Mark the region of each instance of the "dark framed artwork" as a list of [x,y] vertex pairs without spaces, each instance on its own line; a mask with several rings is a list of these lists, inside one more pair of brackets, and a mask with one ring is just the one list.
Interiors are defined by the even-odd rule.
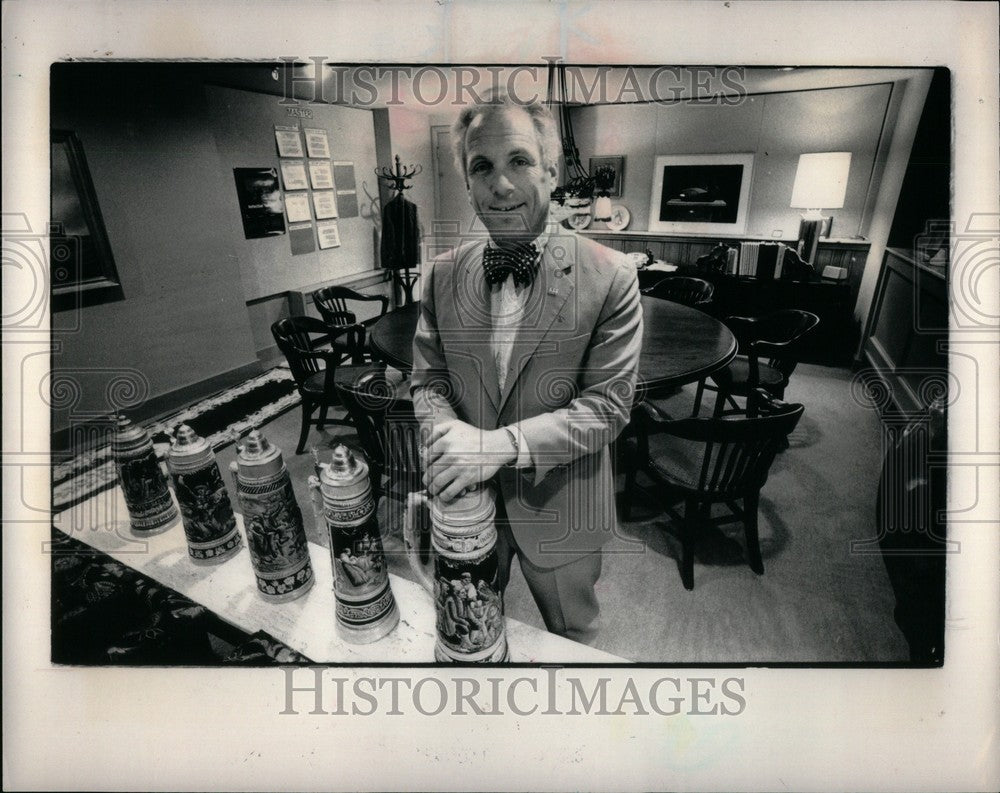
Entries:
[[721,154],[717,155],[664,155],[656,157],[651,202],[649,230],[680,233],[703,233],[744,234],[746,229],[753,161],[753,154]]
[[233,168],[245,239],[257,239],[285,234],[284,205],[282,193],[279,186],[277,169],[270,167],[257,168]]
[[81,142],[73,131],[53,129],[51,133],[51,191],[49,240],[51,269],[52,312],[61,311],[125,299],[123,291]]
[[623,186],[625,163],[625,155],[617,155],[613,156],[595,156],[589,158],[589,174],[594,175],[598,167],[609,166],[613,168],[615,172],[615,179],[611,188],[608,193],[609,197],[621,197],[623,193]]

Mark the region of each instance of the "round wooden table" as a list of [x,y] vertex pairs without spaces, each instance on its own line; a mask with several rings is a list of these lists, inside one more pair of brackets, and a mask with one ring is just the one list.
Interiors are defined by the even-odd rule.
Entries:
[[[737,354],[737,342],[730,330],[719,321],[698,310],[666,300],[644,296],[641,300],[644,318],[643,342],[639,367],[639,387],[642,391],[673,387],[697,381],[727,365]],[[404,371],[412,369],[412,343],[418,319],[420,304],[416,302],[386,314],[370,328],[370,342],[373,354],[385,362]]]

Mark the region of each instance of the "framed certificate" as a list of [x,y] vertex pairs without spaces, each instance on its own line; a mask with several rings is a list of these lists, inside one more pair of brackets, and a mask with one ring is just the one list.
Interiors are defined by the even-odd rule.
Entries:
[[339,233],[339,229],[337,220],[327,220],[316,224],[320,249],[326,249],[340,246]]
[[305,128],[304,130],[306,141],[306,146],[309,157],[322,158],[330,159],[330,153],[327,133],[325,129]]
[[334,182],[332,169],[329,161],[317,160],[318,161],[309,160],[309,172],[312,188],[317,190],[334,189]]
[[336,194],[331,190],[326,191],[314,192],[312,196],[315,219],[320,220],[334,218],[338,217]]
[[312,219],[309,206],[308,193],[302,192],[298,193],[285,193],[285,209],[289,223],[304,222]]
[[275,134],[279,157],[295,157],[302,158],[304,155],[300,133],[298,127],[279,126],[275,126]]
[[280,164],[284,189],[289,191],[294,190],[303,190],[308,189],[309,185],[307,181],[304,163],[300,160],[282,160]]

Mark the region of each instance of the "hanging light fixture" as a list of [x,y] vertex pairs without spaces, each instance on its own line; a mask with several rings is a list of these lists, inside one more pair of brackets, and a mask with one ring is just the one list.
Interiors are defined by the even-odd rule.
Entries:
[[596,220],[611,220],[611,204],[608,193],[614,181],[614,170],[607,166],[598,168],[594,177],[583,167],[575,140],[569,111],[564,64],[549,59],[547,74],[547,105],[557,120],[565,167],[565,180],[552,191],[553,211],[559,221],[570,216],[591,211],[596,187],[597,201],[594,207]]

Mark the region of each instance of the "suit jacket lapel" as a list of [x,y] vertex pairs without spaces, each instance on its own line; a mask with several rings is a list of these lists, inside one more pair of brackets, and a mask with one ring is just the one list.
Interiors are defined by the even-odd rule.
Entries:
[[454,297],[459,317],[462,338],[458,340],[460,345],[464,345],[494,409],[499,413],[499,382],[491,346],[492,316],[491,293],[481,265],[485,242],[472,247],[457,269],[459,274]]
[[524,367],[547,335],[554,321],[575,289],[575,278],[574,263],[569,257],[555,261],[550,252],[557,236],[553,235],[546,248],[536,281],[536,287],[525,310],[525,316],[517,335],[504,388],[499,401],[498,414],[503,410]]

